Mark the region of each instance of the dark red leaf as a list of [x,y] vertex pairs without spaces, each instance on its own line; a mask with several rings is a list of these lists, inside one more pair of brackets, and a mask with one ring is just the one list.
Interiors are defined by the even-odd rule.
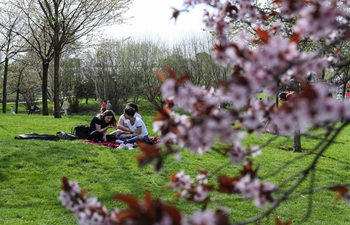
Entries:
[[166,79],[165,76],[161,71],[157,70],[156,73],[156,75],[158,79],[161,83],[164,83]]
[[157,113],[155,119],[154,117],[154,121],[162,121],[170,119],[170,109],[165,107],[166,108],[161,108],[157,109]]
[[159,145],[150,145],[146,143],[140,142],[138,142],[138,146],[139,146],[141,150],[141,154],[135,156],[135,157],[138,162],[139,167],[142,167],[149,164],[150,163],[160,154],[160,147],[157,146]]
[[339,186],[340,187],[336,187],[330,188],[328,189],[339,193],[337,196],[335,196],[334,200],[337,201],[344,197],[344,196],[349,190],[349,189],[345,187]]
[[278,225],[290,225],[291,223],[291,221],[290,220],[284,223],[277,217],[275,217],[275,224]]
[[257,45],[261,43],[261,40],[259,39],[254,39],[256,40],[252,40],[252,43],[256,45]]
[[219,210],[217,210],[215,214],[215,216],[217,223],[215,224],[222,225],[229,225],[230,223],[229,224],[229,220],[228,216],[223,213],[223,211]]
[[139,205],[138,199],[133,196],[129,195],[117,194],[115,196],[114,194],[114,199],[121,201],[129,205],[129,207],[130,207],[136,210],[140,210],[141,208],[140,203]]
[[218,176],[219,188],[219,192],[224,193],[233,193],[234,183],[235,181],[239,179],[239,177],[237,176],[231,178],[225,175],[220,175]]
[[69,185],[68,179],[65,177],[63,177],[62,180],[62,185],[61,189],[65,191],[69,191],[71,188]]
[[292,42],[299,43],[300,39],[300,34],[299,33],[295,33],[291,36],[290,41]]
[[262,41],[266,43],[268,42],[270,37],[268,31],[263,30],[259,28],[258,28],[255,30],[257,34]]
[[350,32],[346,32],[345,35],[346,38],[350,38]]
[[83,189],[80,194],[81,199],[84,199],[87,193],[87,190],[85,189]]
[[168,74],[170,78],[176,79],[176,75],[174,71],[168,67],[165,67],[164,69]]
[[126,220],[135,219],[139,217],[139,213],[137,211],[130,209],[125,209],[127,210],[122,210],[116,213],[115,213],[117,220],[116,222],[119,222],[116,224],[125,224],[125,222]]
[[[314,86],[309,84],[308,82],[302,82],[302,86],[303,90],[300,94],[300,98],[302,98],[309,101],[309,102],[313,102],[315,98],[316,100],[318,95],[318,94],[319,93],[314,90]],[[295,101],[300,101],[297,99],[295,99]]]
[[177,79],[176,83],[179,85],[183,84],[184,83],[189,80],[190,76],[191,75],[186,74],[184,75],[178,79]]
[[176,177],[177,173],[173,173],[170,177],[170,181],[175,181],[176,179]]
[[176,225],[181,224],[182,218],[181,214],[178,210],[178,209],[170,205],[163,204],[162,207],[163,210],[169,215],[172,220],[172,224]]
[[152,220],[154,221],[156,218],[156,212],[153,206],[153,202],[151,196],[149,192],[146,192],[144,196],[144,200],[146,208],[147,214],[151,219]]
[[142,142],[138,142],[138,146],[139,146],[142,153],[147,155],[148,156],[155,156],[159,154],[160,152],[160,147],[159,147],[156,145],[150,145],[146,143]]
[[158,159],[155,165],[155,171],[159,172],[161,170],[163,163],[163,162],[162,158],[158,158]]
[[181,11],[176,9],[176,8],[171,7],[173,10],[172,17],[170,19],[174,18],[175,20],[176,22],[176,20],[180,14]]

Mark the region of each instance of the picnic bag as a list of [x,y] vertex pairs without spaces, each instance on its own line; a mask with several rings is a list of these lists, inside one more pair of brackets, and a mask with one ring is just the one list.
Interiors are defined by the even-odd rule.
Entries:
[[79,139],[91,139],[90,134],[92,131],[92,129],[87,125],[79,125],[73,128],[71,133],[75,134]]

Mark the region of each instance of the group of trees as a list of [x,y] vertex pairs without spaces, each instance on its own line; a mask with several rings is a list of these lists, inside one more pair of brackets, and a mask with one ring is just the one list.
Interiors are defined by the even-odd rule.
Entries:
[[[123,22],[121,12],[128,7],[129,1],[118,1],[97,7],[88,1],[28,1],[24,4],[19,1],[10,1],[2,10],[3,20],[0,31],[4,45],[1,49],[4,60],[0,65],[3,72],[3,81],[2,85],[3,95],[3,113],[6,113],[7,96],[16,92],[16,112],[19,100],[24,100],[27,108],[35,104],[38,100],[38,96],[42,96],[43,115],[48,115],[47,100],[54,102],[55,117],[59,117],[60,101],[63,97],[67,97],[73,112],[78,112],[80,100],[85,97],[86,101],[91,97],[101,100],[110,100],[117,111],[132,97],[135,103],[140,97],[145,98],[156,106],[164,106],[159,90],[160,85],[154,74],[156,70],[166,67],[170,67],[181,74],[190,74],[194,83],[208,87],[217,85],[215,80],[228,76],[230,68],[217,65],[211,57],[212,51],[213,37],[207,33],[202,36],[188,36],[171,46],[162,40],[155,40],[150,37],[142,39],[128,38],[124,40],[99,38],[91,39],[93,35],[89,36],[93,28],[97,28],[110,23]],[[99,10],[106,10],[106,17],[97,16],[94,20],[90,16],[102,14]],[[84,19],[84,12],[90,15],[89,19]],[[109,20],[113,14],[117,19]],[[58,38],[55,32],[59,29]],[[59,13],[55,16],[51,13]],[[53,18],[59,18],[56,22]],[[55,55],[58,51],[59,55]]]
[[4,57],[3,76],[3,113],[6,113],[7,91],[7,76],[9,69],[9,64],[16,64],[22,59],[29,56],[36,57],[35,61],[40,62],[41,91],[42,95],[43,115],[48,115],[48,111],[47,102],[49,94],[48,92],[50,63],[53,61],[52,84],[52,97],[55,108],[55,117],[60,117],[59,112],[60,78],[60,59],[63,53],[69,49],[75,48],[83,43],[91,40],[91,34],[100,27],[112,24],[120,23],[124,21],[123,14],[129,7],[132,1],[130,0],[104,1],[82,0],[84,1],[72,0],[7,0],[2,2],[1,12],[2,20],[0,26],[0,32],[2,36],[3,47],[1,49]]
[[[130,38],[124,40],[112,39],[95,41],[95,45],[84,49],[78,47],[73,50],[68,50],[62,53],[60,60],[60,97],[68,97],[72,112],[78,112],[81,99],[93,98],[103,100],[110,100],[116,112],[131,98],[135,103],[140,98],[146,99],[155,106],[164,106],[159,90],[160,84],[155,75],[155,70],[170,67],[181,74],[191,74],[191,79],[193,83],[206,87],[217,86],[217,79],[227,77],[230,71],[229,67],[218,66],[211,57],[212,51],[213,37],[203,32],[202,36],[195,35],[186,37],[171,46],[161,40],[156,41],[149,38],[140,39]],[[16,90],[26,101],[28,106],[32,105],[41,91],[41,68],[35,55],[24,54],[20,62],[11,63],[11,68],[20,68],[28,74],[20,77],[18,71],[14,70],[9,73],[10,84],[8,86],[8,90]],[[48,98],[53,101],[53,68],[48,70]],[[31,93],[26,92],[27,83],[26,78],[30,78],[32,85]],[[35,58],[37,62],[30,62]]]
[[[102,39],[91,39],[97,35],[91,35],[94,29],[100,28],[105,25],[124,22],[122,12],[129,7],[131,0],[117,1],[112,3],[108,1],[98,7],[89,1],[23,1],[8,1],[1,10],[2,21],[0,25],[2,62],[0,66],[3,72],[2,95],[2,109],[5,114],[8,95],[15,93],[16,109],[20,99],[25,101],[27,108],[36,103],[38,95],[42,97],[43,115],[48,115],[47,100],[54,102],[56,112],[55,116],[59,117],[60,100],[64,96],[68,98],[73,112],[79,112],[79,99],[92,97],[102,100],[110,99],[117,110],[122,105],[132,97],[136,103],[140,95],[156,106],[163,106],[164,102],[161,98],[159,90],[159,84],[154,76],[155,71],[160,68],[169,67],[179,74],[191,74],[191,80],[194,84],[208,87],[217,87],[217,79],[225,79],[231,71],[229,66],[215,64],[212,56],[213,36],[207,33],[200,37],[196,36],[185,38],[171,46],[161,41],[148,38],[142,39],[110,40]],[[346,65],[341,64],[336,66],[332,76],[339,76],[346,85],[348,81],[348,70]],[[304,39],[300,46],[303,51],[308,51],[320,47],[320,43],[316,44],[308,39]],[[241,21],[235,21],[234,28],[229,34],[233,35],[245,27]],[[348,42],[342,42],[342,54],[346,60]],[[290,25],[286,34],[290,35]],[[90,15],[99,15],[94,18]]]
[[138,41],[131,38],[124,41],[116,41],[110,40],[102,42],[94,51],[87,52],[81,59],[84,69],[83,73],[85,78],[94,82],[94,93],[101,99],[109,99],[116,106],[123,106],[128,99],[132,99],[135,103],[140,98],[146,99],[155,106],[163,106],[164,103],[161,97],[159,89],[160,84],[155,75],[155,71],[169,66],[179,73],[187,74],[191,74],[191,79],[195,84],[207,87],[217,86],[216,82],[218,78],[225,78],[229,73],[229,68],[216,65],[212,59],[210,45],[212,38],[206,34],[200,37],[193,36],[178,42],[171,47],[161,41],[144,40]]

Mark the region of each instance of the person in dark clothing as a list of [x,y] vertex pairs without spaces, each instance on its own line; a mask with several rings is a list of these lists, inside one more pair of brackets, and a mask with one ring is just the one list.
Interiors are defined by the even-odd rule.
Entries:
[[91,120],[90,124],[90,128],[92,131],[90,135],[92,139],[96,139],[100,141],[114,141],[115,139],[115,135],[107,135],[107,130],[110,128],[116,128],[116,120],[113,111],[109,110],[106,110],[106,111],[97,115]]

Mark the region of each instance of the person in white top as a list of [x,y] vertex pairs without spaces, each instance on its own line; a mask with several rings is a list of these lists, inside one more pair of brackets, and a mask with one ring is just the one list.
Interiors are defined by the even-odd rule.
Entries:
[[126,125],[127,128],[128,126],[128,131],[122,131],[118,129],[115,133],[118,140],[122,140],[125,144],[128,143],[134,143],[138,141],[142,141],[147,143],[149,140],[148,135],[148,131],[145,124],[142,119],[138,118],[140,117],[135,117],[135,112],[134,108],[129,107],[124,109],[124,114],[125,119],[124,121]]
[[337,98],[335,99],[339,100],[342,100],[343,99],[343,95],[339,92],[337,94]]
[[61,107],[64,111],[64,116],[68,116],[68,112],[69,104],[67,100],[65,98],[62,104],[62,107]]
[[107,100],[106,110],[112,110],[112,103],[111,105],[110,100]]
[[[124,115],[125,114],[122,114],[119,119],[117,124],[117,128],[119,131],[132,133],[132,132],[127,125],[127,120]],[[135,111],[134,117],[138,117],[138,118],[142,119],[141,115],[138,113],[139,109],[137,105],[138,104],[133,103],[129,103],[127,104],[126,104],[125,108],[133,108]]]
[[11,114],[15,115],[16,113],[14,107],[15,106],[11,106]]

